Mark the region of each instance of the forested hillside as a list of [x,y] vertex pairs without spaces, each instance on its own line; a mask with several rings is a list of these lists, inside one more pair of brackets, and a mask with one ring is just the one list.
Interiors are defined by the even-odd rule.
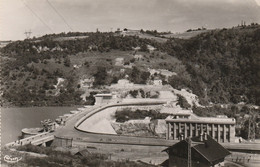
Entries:
[[169,40],[166,44],[162,45],[162,50],[166,51],[171,55],[176,57],[182,61],[186,66],[188,72],[191,76],[192,80],[188,80],[185,78],[181,78],[177,76],[173,79],[172,84],[176,87],[188,87],[203,100],[200,102],[225,103],[237,103],[242,102],[260,105],[260,31],[260,27],[256,25],[252,25],[252,26],[218,30],[211,31],[207,33],[203,33],[191,39],[183,41]]
[[[230,29],[224,29],[212,30],[198,35],[189,39],[179,39],[171,38],[164,42],[158,42],[152,39],[146,39],[135,36],[123,36],[119,34],[111,33],[67,33],[46,35],[40,38],[14,42],[1,49],[1,86],[2,96],[1,103],[4,104],[21,106],[42,105],[69,105],[82,104],[86,103],[80,97],[83,93],[79,85],[79,79],[84,75],[95,78],[93,88],[115,83],[126,75],[130,77],[131,81],[138,83],[145,83],[150,74],[148,73],[147,67],[156,69],[161,68],[177,73],[178,74],[168,79],[169,84],[178,89],[187,88],[200,97],[200,104],[207,105],[211,103],[220,104],[236,104],[242,102],[249,104],[260,105],[260,36],[260,25],[252,24],[254,25],[243,27],[237,27]],[[126,66],[130,64],[136,68],[126,68],[124,73],[118,73],[122,67],[115,66],[115,61],[117,57],[124,57],[123,65]],[[136,54],[140,54],[144,57],[139,61],[132,57]],[[152,46],[158,50],[153,52],[150,51],[148,46]],[[167,84],[166,79],[163,84]],[[70,37],[69,40],[64,37]],[[131,70],[135,70],[134,74]],[[62,78],[59,82],[58,78]],[[139,47],[138,51],[135,50]]]

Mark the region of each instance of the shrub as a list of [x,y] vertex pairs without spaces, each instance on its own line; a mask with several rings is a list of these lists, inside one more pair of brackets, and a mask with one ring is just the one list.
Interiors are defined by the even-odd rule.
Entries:
[[100,65],[97,69],[97,72],[93,75],[95,78],[94,83],[93,81],[93,86],[100,86],[105,84],[106,82],[105,83],[107,76],[107,72],[105,67],[101,66]]
[[138,94],[138,90],[133,90],[135,91],[130,90],[132,91],[129,91],[129,93],[132,97],[136,98]]
[[179,106],[186,109],[189,109],[191,106],[186,99],[186,98],[181,95],[177,94],[178,100],[177,105],[181,105]]
[[136,111],[132,111],[131,109],[125,109],[121,111],[120,110],[116,111],[115,115],[116,121],[117,122],[123,122],[134,119],[144,119],[145,117],[149,117],[152,119],[150,120],[159,119],[166,119],[167,117],[168,116],[172,114],[164,113],[160,113],[159,111],[153,110],[141,110],[137,109]]

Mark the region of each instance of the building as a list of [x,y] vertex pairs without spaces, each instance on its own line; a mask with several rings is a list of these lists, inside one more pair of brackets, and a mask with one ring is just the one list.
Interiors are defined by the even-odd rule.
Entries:
[[115,66],[123,66],[124,64],[124,58],[120,57],[119,57],[115,59]]
[[148,68],[149,71],[151,75],[161,74],[161,75],[165,76],[165,80],[168,81],[169,77],[176,75],[177,75],[177,73],[169,71],[170,70],[162,69],[152,69]]
[[6,46],[7,45],[13,41],[10,40],[8,41],[0,41],[0,48],[2,48]]
[[121,35],[126,36],[137,36],[141,34],[140,30],[133,30],[125,28],[122,32],[120,32]]
[[177,113],[170,116],[166,118],[166,127],[167,125],[166,138],[168,140],[179,140],[183,135],[183,138],[198,136],[200,134],[205,132],[218,142],[221,143],[231,142],[235,142],[235,122],[236,122],[234,118],[220,117],[200,117],[191,112],[189,113]]
[[82,150],[81,150],[73,154],[75,155],[83,157],[86,157],[92,154],[86,149]]
[[122,89],[126,89],[133,88],[134,87],[134,83],[132,83],[127,79],[119,79],[117,84],[113,84],[110,86],[111,88]]
[[144,57],[144,56],[140,54],[136,54],[135,56],[134,54],[134,59],[139,60],[143,59]]
[[164,150],[162,150],[167,152],[169,156],[169,159],[163,163],[169,167],[186,167],[188,166],[188,162],[190,162],[189,164],[193,167],[215,167],[224,166],[224,160],[226,156],[230,155],[230,152],[227,150],[208,135],[205,133],[199,136],[193,137],[189,139],[188,138],[177,143],[172,146],[168,147],[168,148]]
[[93,87],[93,82],[94,84],[95,78],[94,77],[90,77],[88,78],[84,78],[80,80],[80,84],[82,88],[89,88]]
[[109,93],[107,94],[98,94],[94,95],[95,99],[95,105],[99,105],[106,104],[113,102],[116,98],[116,95],[114,95]]
[[153,47],[154,46],[148,45],[147,44],[147,48],[151,54],[153,52],[157,49]]
[[152,85],[158,86],[162,86],[163,84],[162,85],[162,80],[160,79],[154,79],[152,83]]

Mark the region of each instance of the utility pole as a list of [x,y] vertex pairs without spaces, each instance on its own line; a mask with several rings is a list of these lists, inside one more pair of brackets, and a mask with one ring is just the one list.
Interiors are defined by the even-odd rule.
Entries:
[[29,39],[32,33],[31,30],[29,31],[25,31],[25,33],[24,33],[26,37],[26,39]]
[[199,144],[204,144],[204,142],[203,141],[197,142],[192,141],[190,135],[187,139],[186,137],[186,140],[188,144],[188,162],[187,160],[188,165],[186,166],[191,167],[192,167],[192,153],[191,155],[192,147],[193,147]]
[[250,116],[248,122],[248,140],[250,141],[254,141],[255,139],[255,118],[256,118],[254,113],[250,112]]
[[191,153],[191,137],[188,137],[188,167],[192,167]]

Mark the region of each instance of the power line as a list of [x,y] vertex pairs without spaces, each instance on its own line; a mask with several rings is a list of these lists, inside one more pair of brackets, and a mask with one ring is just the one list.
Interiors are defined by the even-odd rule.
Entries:
[[60,17],[68,27],[71,31],[73,31],[72,27],[69,25],[65,19],[58,11],[51,3],[52,2],[50,2],[47,0],[46,0],[50,7],[54,10],[56,14],[60,16]]
[[21,0],[26,7],[30,10],[32,14],[40,20],[53,34],[54,33],[50,27],[36,14],[23,0]]

